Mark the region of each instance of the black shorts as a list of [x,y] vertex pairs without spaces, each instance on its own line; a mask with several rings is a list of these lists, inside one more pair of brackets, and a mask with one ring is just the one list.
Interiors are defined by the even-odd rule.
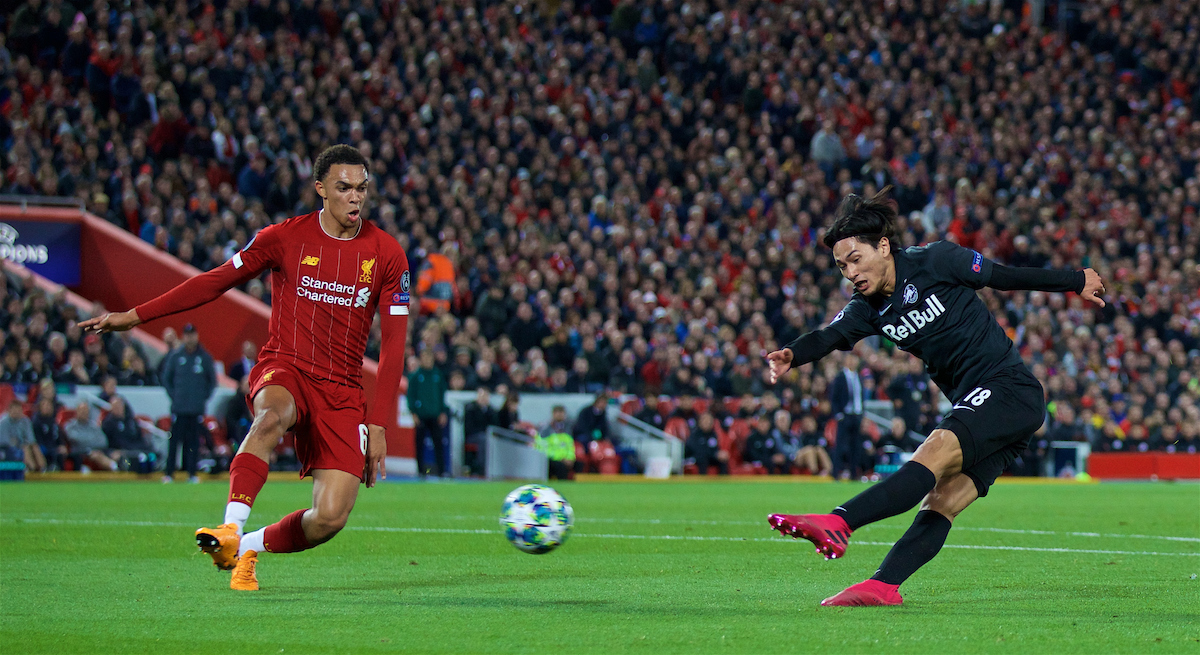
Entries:
[[997,372],[983,381],[954,405],[952,410],[937,427],[951,431],[957,436],[963,453],[962,471],[974,481],[980,497],[986,496],[989,488],[1006,468],[1027,448],[1033,435],[1043,424],[1046,410],[1042,386],[1025,366],[1013,366]]

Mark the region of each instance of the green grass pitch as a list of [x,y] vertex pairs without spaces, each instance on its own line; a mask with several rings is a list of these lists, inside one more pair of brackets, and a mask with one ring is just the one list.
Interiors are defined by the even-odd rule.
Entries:
[[[819,600],[869,576],[912,517],[909,513],[857,531],[845,559],[826,562],[805,542],[783,538],[767,528],[768,512],[825,511],[862,489],[857,483],[681,482],[557,483],[576,511],[576,525],[566,545],[549,555],[523,555],[504,540],[496,521],[502,499],[518,483],[388,484],[362,491],[349,528],[327,545],[302,554],[261,556],[258,567],[261,592],[239,594],[194,546],[193,530],[220,520],[227,490],[223,483],[164,486],[139,482],[6,484],[0,490],[0,653],[276,653],[371,652],[908,653],[1156,653],[1200,651],[1200,484],[1002,484],[960,516],[941,555],[901,588],[906,604],[896,608],[821,608]],[[275,520],[311,500],[310,483],[269,482],[257,501],[250,528]]]

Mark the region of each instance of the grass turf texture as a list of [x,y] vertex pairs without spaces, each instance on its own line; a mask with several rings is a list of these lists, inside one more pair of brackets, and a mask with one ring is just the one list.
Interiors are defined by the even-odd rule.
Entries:
[[[556,552],[540,556],[523,554],[504,541],[496,520],[502,498],[518,483],[390,484],[362,491],[349,528],[328,544],[307,553],[260,557],[260,593],[231,592],[227,580],[193,545],[194,528],[219,522],[227,488],[220,483],[168,486],[126,483],[33,483],[0,485],[0,652],[291,653],[348,652],[921,652],[1200,652],[1200,514],[1200,484],[1000,485],[960,517],[942,554],[902,587],[907,603],[899,608],[822,608],[819,600],[869,576],[912,517],[910,513],[858,531],[844,560],[826,562],[807,544],[769,532],[765,519],[769,512],[825,511],[863,488],[859,484],[665,483],[561,483],[556,486],[575,507],[577,521],[570,540]],[[258,499],[250,525],[252,529],[309,503],[311,484],[271,482]],[[1048,532],[993,532],[990,528]]]

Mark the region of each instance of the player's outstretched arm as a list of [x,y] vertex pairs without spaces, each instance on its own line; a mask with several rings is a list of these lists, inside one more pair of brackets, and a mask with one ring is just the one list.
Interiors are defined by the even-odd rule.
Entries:
[[94,332],[99,334],[126,331],[142,323],[136,309],[124,312],[109,313],[80,322],[79,326],[86,332]]
[[803,335],[783,348],[768,354],[767,359],[770,370],[772,383],[775,383],[792,368],[821,359],[836,349],[847,349],[852,345],[840,331],[827,327]]

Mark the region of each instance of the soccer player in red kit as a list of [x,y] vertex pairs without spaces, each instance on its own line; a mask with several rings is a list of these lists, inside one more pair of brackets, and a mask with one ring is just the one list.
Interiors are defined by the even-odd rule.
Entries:
[[[324,203],[321,210],[266,227],[228,261],[127,312],[107,314],[80,324],[94,332],[124,331],[144,322],[197,307],[271,269],[273,303],[268,338],[251,373],[247,401],[254,413],[253,423],[230,467],[230,491],[223,524],[216,529],[202,528],[196,532],[197,545],[223,570],[233,569],[231,589],[258,590],[256,571],[257,554],[299,552],[328,541],[344,527],[357,498],[360,481],[372,488],[378,476],[385,477],[385,421],[396,401],[403,368],[409,306],[410,275],[405,252],[393,237],[365,220],[368,174],[366,158],[354,147],[339,144],[324,151],[314,165],[314,186]],[[296,432],[296,453],[303,466],[301,474],[314,479],[312,508],[296,510],[278,522],[253,532],[242,534],[254,501],[267,479],[269,455],[289,429]],[[377,307],[381,314],[382,346],[376,395],[369,412],[361,385],[361,367],[369,333]]]

